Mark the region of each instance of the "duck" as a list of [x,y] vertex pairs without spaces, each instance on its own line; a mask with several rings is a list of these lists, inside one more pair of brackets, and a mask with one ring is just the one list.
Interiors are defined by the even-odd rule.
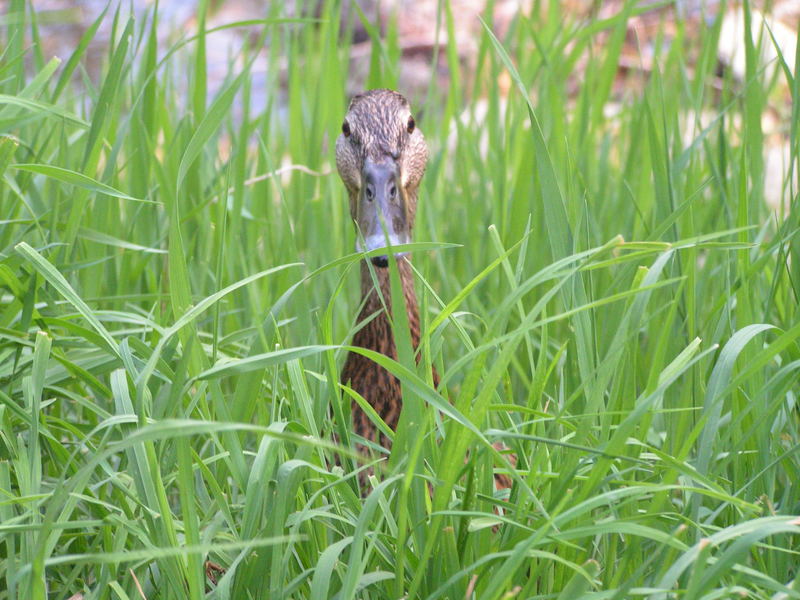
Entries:
[[[401,93],[387,89],[375,89],[358,94],[352,98],[336,142],[336,164],[339,175],[347,191],[350,213],[357,232],[356,251],[363,252],[385,248],[387,237],[392,247],[411,243],[415,221],[419,187],[428,161],[428,150],[424,135],[417,125],[408,101]],[[395,261],[400,279],[412,344],[416,351],[420,340],[420,318],[410,258],[406,252],[377,255],[360,262],[362,308],[357,321],[363,325],[354,334],[352,345],[375,351],[396,360],[397,352],[391,322],[392,311],[389,261]],[[392,431],[396,429],[402,407],[402,392],[399,380],[376,362],[356,352],[349,352],[341,372],[340,381],[362,396]],[[364,439],[389,450],[392,441],[379,430],[357,402],[353,401],[351,407],[353,431]],[[438,375],[433,369],[434,384],[438,386]],[[365,450],[361,443],[357,449]]]
[[[335,149],[337,171],[347,191],[350,213],[357,232],[356,252],[368,252],[387,247],[387,237],[392,248],[412,242],[420,184],[428,161],[428,150],[424,135],[417,125],[408,101],[401,93],[388,89],[374,89],[353,96],[343,121]],[[392,311],[389,261],[395,261],[399,275],[413,349],[417,350],[420,340],[420,318],[410,258],[406,252],[396,252],[392,255],[382,253],[360,262],[360,271],[362,308],[358,317],[359,327],[354,335],[352,345],[372,350],[397,361],[397,350],[391,324]],[[360,353],[350,351],[341,372],[340,381],[364,398],[391,430],[396,430],[402,408],[402,388],[399,380],[382,366]],[[389,450],[392,442],[374,423],[358,403],[351,401],[352,430],[367,442]],[[496,490],[511,488],[511,478],[498,472],[494,477]],[[364,493],[370,469],[362,470],[359,479]],[[369,452],[368,445],[357,443],[356,448],[361,455]],[[433,387],[439,387],[438,374],[432,366]],[[502,442],[495,442],[495,450],[506,450]],[[516,467],[516,455],[508,457],[512,465]]]

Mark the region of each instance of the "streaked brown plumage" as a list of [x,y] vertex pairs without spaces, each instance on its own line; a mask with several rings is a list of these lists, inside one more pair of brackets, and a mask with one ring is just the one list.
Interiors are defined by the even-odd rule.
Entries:
[[[416,213],[418,185],[424,173],[427,157],[427,148],[423,135],[416,126],[404,96],[390,90],[372,90],[357,96],[352,100],[336,145],[337,169],[348,191],[351,213],[359,234],[358,248],[369,250],[384,246],[387,234],[393,245],[410,242]],[[384,305],[391,312],[391,290],[389,279],[388,259],[396,261],[401,279],[412,342],[416,349],[420,336],[418,307],[408,255],[373,257],[372,267],[380,289],[379,295],[366,261],[361,264],[361,292],[364,303],[358,322],[373,318],[355,334],[352,344],[373,350],[395,359],[397,354],[391,327]],[[340,379],[365,398],[391,429],[396,429],[402,404],[400,383],[395,377],[374,362],[356,353],[349,353]],[[388,448],[389,440],[383,435],[378,436],[376,428],[357,403],[352,402],[352,411],[355,433]]]
[[[369,359],[357,353],[349,353],[342,372],[341,380],[349,383],[352,388],[366,399],[390,428],[396,429],[402,403],[400,382],[387,371]],[[396,360],[397,354],[390,324],[380,299],[373,285],[366,263],[361,265],[362,275],[362,297],[366,296],[367,300],[359,316],[360,323],[375,313],[379,313],[354,335],[353,345],[377,351]],[[406,257],[397,259],[409,321],[412,344],[417,347],[420,335],[418,311],[410,266]],[[363,437],[388,448],[389,441],[383,434],[376,438],[376,428],[357,403],[352,402],[352,414],[355,431]],[[376,273],[387,308],[391,311],[390,287],[388,269],[376,269]]]
[[[397,92],[383,89],[367,91],[353,98],[342,125],[342,133],[336,141],[336,159],[338,172],[348,191],[350,209],[359,237],[357,250],[384,248],[387,236],[393,246],[411,242],[416,213],[419,184],[424,174],[428,153],[424,137],[417,127],[405,98]],[[393,359],[398,357],[391,326],[384,305],[391,315],[391,291],[388,260],[395,260],[398,267],[413,346],[417,348],[420,338],[420,323],[412,271],[407,255],[372,257],[372,270],[365,260],[361,265],[361,292],[364,305],[358,319],[359,323],[369,321],[353,336],[353,345],[377,351]],[[340,378],[364,398],[392,430],[396,430],[402,406],[402,393],[399,381],[375,362],[357,353],[349,353]],[[391,442],[375,426],[357,403],[352,402],[353,427],[357,434],[388,449]],[[507,476],[496,476],[496,487],[510,487],[510,481]],[[438,375],[433,370],[434,385],[438,385]]]

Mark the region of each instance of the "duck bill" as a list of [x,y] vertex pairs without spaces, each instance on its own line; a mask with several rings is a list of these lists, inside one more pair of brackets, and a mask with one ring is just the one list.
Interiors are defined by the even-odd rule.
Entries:
[[[358,202],[358,224],[363,240],[359,239],[356,246],[356,251],[369,251],[385,248],[388,253],[370,257],[374,266],[384,268],[388,266],[389,246],[396,246],[409,243],[410,239],[407,198],[402,186],[400,172],[396,161],[389,159],[378,163],[368,159],[365,163],[362,172],[362,185]],[[405,252],[393,252],[395,257],[404,256]]]

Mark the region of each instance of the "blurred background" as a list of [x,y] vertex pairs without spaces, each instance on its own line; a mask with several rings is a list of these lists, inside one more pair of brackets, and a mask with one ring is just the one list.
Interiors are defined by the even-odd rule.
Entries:
[[[467,84],[477,71],[481,25],[479,17],[491,16],[493,31],[502,39],[519,18],[544,21],[554,17],[588,25],[610,19],[624,9],[625,0],[495,0],[452,0],[451,23],[445,22],[437,0],[342,1],[340,37],[349,44],[350,66],[346,79],[348,96],[367,87],[373,45],[368,27],[377,27],[373,33],[397,41],[397,86],[416,106],[427,97],[431,85],[447,87],[451,82],[447,51],[448,36],[455,36],[458,62]],[[664,52],[678,35],[694,41],[722,14],[723,18],[717,50],[719,89],[727,73],[742,85],[745,77],[744,12],[742,3],[717,0],[643,0],[629,20],[606,113],[618,112],[627,96],[640,94],[648,81],[657,51]],[[765,199],[774,210],[785,210],[789,197],[782,183],[786,180],[790,158],[787,124],[792,96],[783,78],[773,88],[762,123],[765,134]],[[110,3],[100,0],[39,0],[34,3],[42,33],[41,42],[44,55],[68,57],[84,33]],[[750,3],[756,25],[767,38],[761,45],[760,65],[773,77],[779,69],[777,46],[784,57],[794,57],[800,16],[800,0],[764,0]],[[208,3],[207,29],[278,14],[284,17],[319,17],[323,2],[270,2],[255,0],[213,0]],[[258,27],[223,28],[209,35],[207,48],[208,94],[212,98],[222,86],[244,44],[258,39]],[[198,0],[170,0],[158,4],[160,45],[163,52],[177,41],[190,37],[197,29]],[[277,79],[267,72],[269,46],[260,51],[263,57],[252,64],[251,103],[256,111],[273,101],[279,112],[288,103],[287,61]],[[85,64],[89,78],[97,78],[107,52],[113,19],[103,19],[87,50]],[[155,6],[155,0],[134,0],[119,3],[122,18],[131,12],[142,18]],[[571,100],[576,99],[592,52],[590,48],[574,67]],[[496,82],[504,96],[509,92],[510,80],[505,74]],[[593,41],[600,46],[608,41],[611,30],[598,34]],[[714,115],[700,115],[701,121],[707,123]],[[7,9],[8,0],[0,3],[0,13]],[[689,52],[686,57],[690,62],[698,58]],[[188,80],[177,79],[176,84],[188,85]]]

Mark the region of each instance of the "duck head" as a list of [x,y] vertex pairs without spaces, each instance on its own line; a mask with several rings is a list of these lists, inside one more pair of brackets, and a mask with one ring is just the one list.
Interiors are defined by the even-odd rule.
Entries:
[[[392,247],[411,242],[417,203],[417,191],[427,163],[428,152],[423,134],[417,127],[408,102],[401,94],[387,89],[366,91],[354,97],[342,124],[342,132],[336,143],[336,160],[338,172],[348,191],[351,216],[358,230],[357,251],[369,251],[387,247],[387,239]],[[388,264],[388,254],[371,258],[374,267],[385,268]]]

